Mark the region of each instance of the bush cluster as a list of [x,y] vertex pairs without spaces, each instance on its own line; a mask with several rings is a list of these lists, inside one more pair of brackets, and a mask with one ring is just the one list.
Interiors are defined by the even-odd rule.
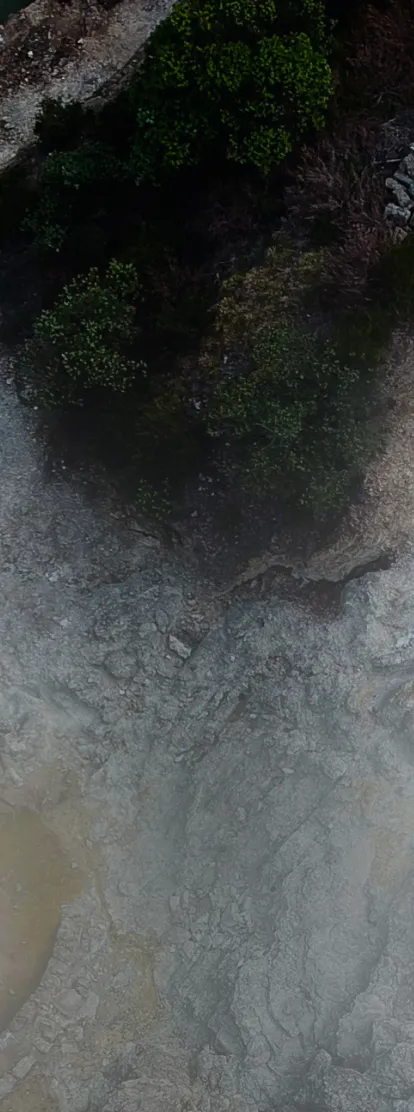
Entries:
[[271,495],[294,500],[323,514],[342,504],[363,463],[368,394],[364,359],[350,357],[345,348],[318,334],[318,291],[325,260],[323,249],[303,251],[279,233],[262,263],[243,274],[229,279],[215,311],[212,327],[202,352],[204,410],[208,431],[217,444],[219,464],[230,483],[254,492],[257,499]]
[[350,481],[358,474],[364,455],[361,416],[356,407],[356,391],[360,377],[358,367],[342,361],[332,343],[287,324],[264,328],[256,337],[248,366],[241,370],[237,368],[218,383],[208,410],[208,426],[211,434],[221,440],[224,467],[230,476],[263,496],[276,495],[297,500],[320,513],[340,508],[349,492]]
[[86,391],[105,389],[123,393],[134,381],[139,371],[143,371],[143,363],[134,357],[138,337],[135,322],[135,303],[141,292],[135,268],[130,264],[112,261],[102,277],[96,267],[72,281],[58,297],[52,309],[43,310],[35,324],[33,338],[25,345],[24,362],[34,383],[34,391],[43,404],[82,403]]
[[237,162],[252,164],[265,174],[285,158],[296,141],[311,127],[321,127],[331,91],[331,73],[328,59],[329,45],[324,4],[319,0],[225,0],[179,0],[169,17],[155,31],[148,45],[143,70],[135,89],[136,124],[132,148],[132,166],[136,178],[157,180],[172,171],[201,161],[211,152]]
[[[361,8],[358,34],[334,53],[337,69],[332,79],[332,16],[345,29],[350,8],[340,0],[179,0],[148,42],[139,76],[108,117],[48,103],[37,127],[45,157],[40,176],[40,202],[28,221],[40,247],[57,252],[71,235],[71,248],[63,254],[65,267],[73,245],[92,234],[92,251],[83,253],[81,265],[105,261],[68,285],[52,307],[41,314],[26,350],[26,365],[33,367],[45,399],[78,403],[87,392],[114,391],[121,396],[139,377],[143,349],[133,309],[140,292],[134,260],[146,288],[146,357],[156,332],[162,357],[151,374],[131,417],[142,458],[168,443],[176,459],[185,443],[200,444],[231,489],[255,490],[254,498],[283,496],[324,513],[342,504],[372,445],[368,434],[367,401],[371,384],[365,348],[377,359],[393,314],[378,322],[368,309],[371,277],[393,247],[393,236],[384,221],[384,171],[391,126],[381,112],[407,101],[412,81],[407,62],[412,52],[413,0],[391,0],[374,8],[355,1],[352,9]],[[207,172],[207,159],[231,184],[241,165],[249,188],[271,191],[279,167],[305,136],[307,144],[293,168],[284,208],[297,244],[279,234],[268,251],[269,231],[240,257],[226,244],[217,269],[191,286],[198,264],[195,250],[190,263],[162,247],[163,268],[140,214],[140,199],[157,196],[168,203],[173,181],[186,188]],[[356,343],[352,356],[349,323],[328,339],[340,302],[364,305],[354,316]],[[218,281],[229,268],[199,353],[195,352]],[[213,217],[216,239],[226,239],[226,217],[218,207]],[[101,254],[94,250],[93,232],[105,229]],[[311,133],[326,123],[330,104],[330,129],[315,140]],[[107,263],[114,252],[124,261]],[[138,216],[124,218],[134,205]]]

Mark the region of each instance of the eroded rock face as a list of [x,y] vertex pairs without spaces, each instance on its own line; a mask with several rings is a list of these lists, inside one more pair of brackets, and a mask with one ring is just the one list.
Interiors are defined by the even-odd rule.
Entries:
[[[75,482],[57,467],[46,470],[32,419],[4,385],[0,413],[1,494],[0,503],[0,805],[5,824],[31,814],[64,862],[57,928],[47,966],[27,988],[27,999],[0,1038],[0,1112],[241,1112],[411,1112],[414,1099],[414,552],[410,549],[389,570],[371,574],[347,585],[337,617],[320,616],[279,597],[223,599],[188,566],[165,553],[99,485],[92,500],[93,475]],[[14,874],[23,901],[28,878]]]

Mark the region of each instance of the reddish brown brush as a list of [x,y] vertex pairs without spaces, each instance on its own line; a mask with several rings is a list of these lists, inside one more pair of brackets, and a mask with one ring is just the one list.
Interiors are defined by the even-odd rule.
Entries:
[[339,133],[321,138],[314,148],[305,149],[291,186],[287,190],[286,199],[291,216],[302,225],[322,234],[328,239],[328,248],[325,253],[325,287],[347,298],[361,294],[369,275],[393,242],[393,231],[383,218],[386,200],[385,183],[386,169],[377,155],[383,144],[383,131],[379,123],[367,124],[358,120],[350,120],[344,125]]
[[304,148],[299,165],[295,171],[293,180],[286,193],[286,199],[290,212],[299,219],[306,222],[329,218],[335,231],[345,230],[350,220],[354,219],[369,225],[379,214],[382,199],[382,211],[384,204],[384,173],[381,167],[376,168],[376,153],[381,142],[381,126],[375,124],[367,125],[359,120],[350,120],[336,134],[322,136],[313,148]]
[[414,0],[393,0],[383,12],[372,6],[366,8],[356,26],[349,46],[344,91],[358,100],[360,107],[365,106],[372,108],[380,104],[404,107],[414,103],[414,71],[413,64],[414,42]]
[[334,250],[327,252],[321,279],[325,295],[329,300],[333,298],[349,304],[362,299],[371,300],[369,281],[381,261],[395,241],[395,231],[383,221],[369,227],[359,224],[353,226],[341,244]]

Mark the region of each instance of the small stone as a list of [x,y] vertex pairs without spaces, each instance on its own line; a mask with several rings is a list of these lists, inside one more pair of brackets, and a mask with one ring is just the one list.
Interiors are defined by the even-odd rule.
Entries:
[[403,185],[393,178],[387,178],[385,184],[388,191],[392,193],[395,198],[397,204],[402,208],[408,208],[412,207],[413,202]]
[[68,1056],[75,1056],[78,1052],[78,1048],[75,1043],[71,1042],[69,1040],[63,1039],[60,1045],[60,1050],[63,1055]]
[[167,629],[168,625],[168,617],[165,611],[161,609],[157,609],[155,616],[155,620],[157,627],[160,632],[165,633]]
[[400,207],[398,204],[390,203],[385,206],[385,217],[392,222],[400,226],[404,226],[410,221],[410,209]]
[[83,1004],[82,997],[73,988],[60,993],[56,1000],[56,1005],[61,1013],[70,1019],[78,1013]]
[[35,1063],[35,1059],[32,1055],[27,1055],[19,1061],[16,1065],[13,1070],[13,1075],[19,1079],[23,1079],[30,1071]]
[[30,59],[32,59],[34,57],[34,53],[33,50],[29,50],[27,53],[27,57]]
[[191,656],[192,650],[190,646],[186,644],[174,635],[170,634],[168,640],[170,649],[175,652],[181,659],[186,660]]
[[41,1036],[36,1034],[32,1039],[33,1043],[38,1050],[43,1054],[48,1054],[52,1047],[52,1043],[48,1041]]
[[93,991],[89,992],[86,1000],[83,1004],[82,1011],[82,1017],[89,1019],[95,1019],[97,1010],[99,1005],[99,995]]
[[10,1075],[6,1075],[0,1079],[0,1099],[4,1097],[10,1093],[14,1087],[15,1083],[15,1079]]

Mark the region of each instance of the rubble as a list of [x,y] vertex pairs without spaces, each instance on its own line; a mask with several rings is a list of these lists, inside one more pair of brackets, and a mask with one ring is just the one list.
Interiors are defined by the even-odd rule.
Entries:
[[399,163],[398,167],[392,175],[386,178],[385,185],[387,190],[393,197],[393,201],[386,204],[384,215],[386,219],[397,227],[407,229],[414,224],[414,143],[411,143],[409,153]]

